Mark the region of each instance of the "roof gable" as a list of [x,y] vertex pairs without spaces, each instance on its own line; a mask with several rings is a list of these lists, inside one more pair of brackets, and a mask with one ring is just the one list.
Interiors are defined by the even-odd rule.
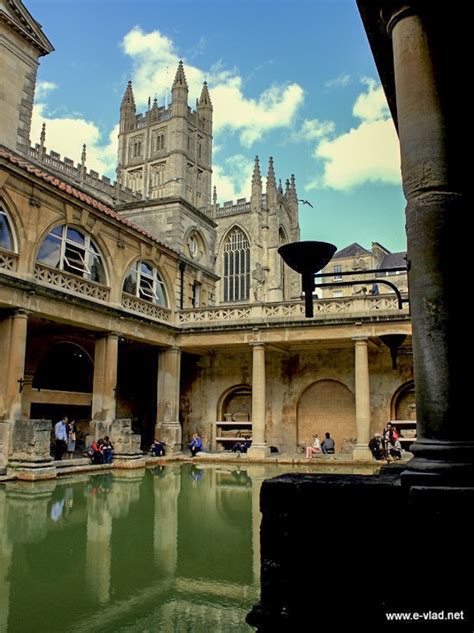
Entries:
[[20,0],[0,0],[0,20],[5,22],[38,50],[40,55],[46,55],[55,49],[44,33],[41,26],[32,16]]
[[371,255],[370,251],[364,248],[358,243],[354,243],[336,252],[332,259],[341,259],[345,258],[358,256],[363,255]]

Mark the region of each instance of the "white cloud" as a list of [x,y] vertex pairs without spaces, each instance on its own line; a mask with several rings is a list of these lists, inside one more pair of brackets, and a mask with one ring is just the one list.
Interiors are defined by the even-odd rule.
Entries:
[[367,85],[368,91],[359,95],[353,107],[353,115],[358,118],[364,121],[374,121],[388,118],[390,115],[384,92],[381,86],[378,86],[375,80],[371,78],[363,78],[361,82]]
[[321,139],[315,148],[314,156],[324,162],[323,172],[306,185],[305,190],[314,189],[323,186],[339,190],[347,190],[368,182],[377,182],[397,185],[401,182],[399,147],[398,140],[393,123],[390,117],[382,88],[372,79],[364,77],[363,82],[367,87],[367,91],[360,94],[355,101],[353,108],[354,117],[361,119],[361,123],[347,132],[333,138],[327,137]]
[[40,101],[45,98],[50,91],[54,90],[58,87],[55,83],[47,81],[37,81],[35,89],[35,95],[36,99]]
[[277,128],[290,128],[299,107],[303,102],[304,96],[303,89],[297,84],[292,84],[285,86],[273,86],[262,92],[258,99],[249,99],[244,96],[242,90],[242,78],[238,76],[233,76],[224,83],[212,87],[211,96],[215,110],[214,129],[217,134],[224,129],[228,129],[240,132],[240,142],[245,147],[250,147],[266,133]]
[[335,124],[331,121],[321,121],[317,119],[305,119],[302,124],[301,128],[293,134],[293,139],[299,141],[308,141],[317,140],[327,136],[335,131]]
[[213,185],[216,186],[218,200],[223,201],[237,200],[239,198],[249,197],[250,193],[251,180],[253,171],[253,162],[249,160],[241,154],[237,154],[228,158],[221,164],[217,164],[213,166]]
[[324,140],[316,147],[315,156],[325,161],[323,181],[326,186],[336,189],[346,190],[366,182],[381,182],[395,184],[400,183],[400,171],[399,148],[393,124],[390,119],[383,119],[376,121],[364,122],[358,127],[332,140]]
[[[274,85],[266,89],[256,98],[250,98],[244,95],[242,78],[235,69],[227,69],[219,61],[207,72],[185,61],[185,71],[189,89],[191,103],[200,95],[203,81],[207,79],[214,108],[214,132],[217,136],[226,129],[239,133],[241,145],[248,148],[267,132],[277,128],[290,127],[296,114],[304,99],[303,89],[297,84],[281,85]],[[123,50],[133,61],[133,88],[137,105],[142,107],[146,105],[149,97],[156,92],[160,102],[163,102],[166,88],[170,89],[175,75],[179,57],[172,41],[157,30],[147,33],[139,27],[134,27],[124,38],[122,44]]]
[[351,78],[349,74],[343,73],[334,78],[330,79],[325,83],[325,87],[329,89],[348,86]]
[[93,169],[101,175],[107,175],[114,178],[117,155],[117,145],[118,125],[111,131],[107,139],[103,139],[100,130],[93,122],[73,116],[60,118],[49,116],[45,113],[45,103],[39,103],[34,105],[32,117],[31,134],[32,145],[39,141],[42,124],[46,122],[46,146],[48,151],[52,149],[65,157],[71,158],[76,163],[80,161],[83,143],[87,145],[87,156],[86,165],[88,169]]

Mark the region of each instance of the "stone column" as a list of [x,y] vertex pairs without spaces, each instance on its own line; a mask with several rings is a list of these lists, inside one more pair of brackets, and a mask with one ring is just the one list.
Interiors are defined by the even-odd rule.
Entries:
[[97,339],[95,345],[92,408],[92,419],[96,430],[99,435],[109,434],[111,422],[115,419],[116,411],[116,394],[117,374],[118,352],[118,334],[114,333],[110,333]]
[[6,370],[6,390],[5,397],[7,418],[11,420],[20,418],[21,414],[21,396],[19,380],[24,378],[26,346],[28,317],[28,313],[23,310],[18,310],[11,316],[11,335],[7,365]]
[[182,430],[179,417],[180,376],[181,358],[181,351],[179,347],[172,347],[165,350],[159,354],[158,365],[157,404],[157,417],[155,429],[156,436],[165,441],[167,446],[167,453],[180,452],[182,449]]
[[4,364],[4,377],[0,391],[1,416],[0,425],[0,467],[5,464],[11,451],[11,436],[13,420],[21,418],[21,393],[19,380],[24,378],[27,331],[28,319],[28,313],[23,310],[16,310],[10,317],[1,323],[0,332],[0,347]]
[[417,439],[412,448],[415,455],[409,466],[411,473],[425,479],[443,476],[462,480],[474,478],[474,428],[469,413],[471,406],[471,359],[465,336],[466,306],[454,288],[454,280],[472,269],[470,249],[463,247],[462,232],[469,210],[465,196],[467,168],[464,152],[460,151],[465,137],[466,103],[456,103],[456,95],[465,78],[463,64],[465,56],[463,34],[455,42],[449,33],[459,33],[459,15],[454,11],[444,11],[443,5],[430,7],[427,18],[416,14],[416,9],[402,2],[398,11],[392,9],[387,21],[387,30],[392,39],[397,112],[404,193],[407,199],[406,216],[410,298],[413,327],[414,367],[416,377]]
[[356,445],[353,451],[353,460],[361,460],[372,459],[372,455],[368,445],[370,437],[370,389],[369,374],[368,351],[368,339],[365,337],[354,337],[355,347],[355,387],[356,421],[356,428],[357,438]]
[[266,389],[265,366],[265,345],[261,343],[253,343],[252,346],[252,444],[248,451],[249,457],[258,459],[266,457],[270,452],[265,440],[266,406]]

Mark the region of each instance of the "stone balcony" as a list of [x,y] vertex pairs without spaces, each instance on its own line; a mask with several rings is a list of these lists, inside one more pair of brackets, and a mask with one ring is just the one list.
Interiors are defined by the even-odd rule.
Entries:
[[261,303],[232,305],[195,309],[183,309],[177,315],[179,327],[184,330],[208,328],[216,328],[229,326],[236,327],[267,324],[285,324],[305,322],[345,322],[353,320],[378,320],[409,319],[409,309],[406,303],[400,311],[396,296],[387,294],[372,297],[362,296],[356,296],[333,299],[314,299],[314,317],[306,320],[304,301],[298,301],[275,303]]

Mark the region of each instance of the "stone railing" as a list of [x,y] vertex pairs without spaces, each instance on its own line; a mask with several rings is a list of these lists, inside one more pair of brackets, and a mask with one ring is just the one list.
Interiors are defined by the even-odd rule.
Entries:
[[109,301],[110,291],[108,287],[102,285],[65,272],[36,263],[34,271],[34,276],[37,282],[49,285],[67,292],[71,292],[105,302]]
[[0,270],[12,272],[16,272],[18,265],[18,255],[4,250],[0,248]]
[[222,217],[244,213],[249,213],[251,210],[251,203],[246,201],[240,203],[227,205],[227,207],[225,203],[223,207],[217,207],[216,212],[216,217]]
[[[236,323],[245,324],[262,322],[266,323],[300,321],[306,319],[304,302],[300,301],[272,303],[262,303],[216,307],[199,309],[188,309],[180,311],[178,315],[179,324],[185,327],[203,326],[207,324],[214,326]],[[406,303],[400,311],[396,297],[392,295],[387,296],[367,297],[352,297],[333,299],[314,299],[314,316],[312,320],[322,320],[360,318],[372,318],[376,316],[391,317],[408,316],[408,307]]]
[[171,319],[171,311],[167,308],[139,298],[124,292],[122,294],[122,305],[125,309],[130,311],[158,321],[169,323]]

